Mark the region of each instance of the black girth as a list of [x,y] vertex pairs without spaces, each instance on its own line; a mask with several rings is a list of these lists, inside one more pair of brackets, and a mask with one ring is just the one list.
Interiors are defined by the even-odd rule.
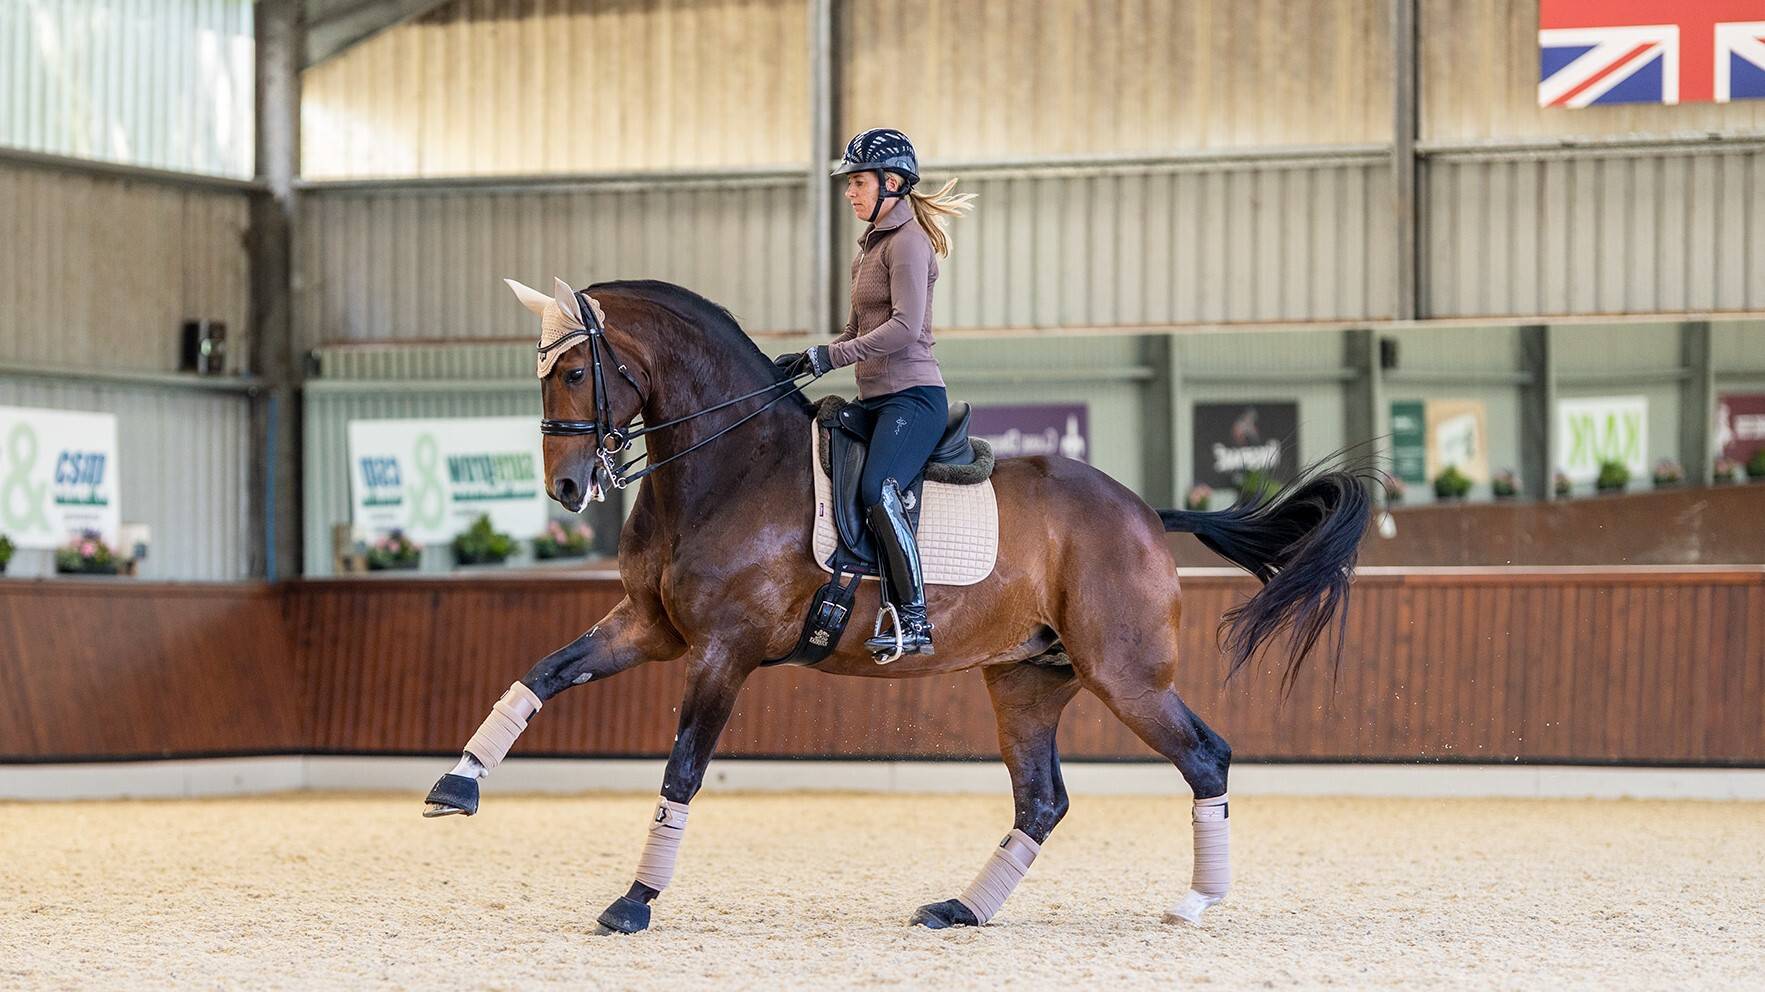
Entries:
[[[631,423],[622,428],[614,424],[603,369],[603,355],[640,396],[640,408],[647,397],[627,366],[619,361],[585,291],[577,291],[576,300],[586,328],[570,332],[549,345],[538,347],[541,355],[565,349],[586,338],[588,343],[596,407],[594,420],[540,419],[542,436],[592,436],[595,440],[597,461],[615,489],[623,489],[672,461],[691,453],[728,434],[801,389],[800,377],[811,381],[817,376],[811,370],[681,417],[653,425]],[[635,439],[724,409],[782,387],[789,387],[758,409],[683,450],[628,475],[627,470],[648,457],[646,453],[619,464],[614,456],[628,450]]]

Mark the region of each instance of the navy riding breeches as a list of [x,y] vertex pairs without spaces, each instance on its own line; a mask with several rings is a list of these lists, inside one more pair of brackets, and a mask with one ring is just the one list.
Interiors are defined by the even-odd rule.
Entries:
[[944,387],[923,385],[912,387],[893,393],[856,401],[877,416],[859,484],[861,503],[867,510],[880,502],[884,479],[894,478],[904,491],[920,473],[941,437],[948,418],[947,392]]

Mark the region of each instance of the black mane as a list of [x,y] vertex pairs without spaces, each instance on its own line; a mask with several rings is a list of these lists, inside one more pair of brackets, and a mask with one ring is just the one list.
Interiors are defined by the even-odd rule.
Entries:
[[[666,281],[646,280],[619,280],[597,283],[588,287],[588,292],[608,291],[638,298],[667,310],[683,321],[703,329],[714,337],[727,343],[733,351],[774,381],[783,380],[783,376],[740,325],[729,310],[693,291]],[[810,403],[798,392],[793,395],[795,404],[805,413],[810,412]]]

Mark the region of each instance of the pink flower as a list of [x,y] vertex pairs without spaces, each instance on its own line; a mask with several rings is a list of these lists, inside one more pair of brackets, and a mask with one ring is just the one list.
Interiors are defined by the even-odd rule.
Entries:
[[79,550],[82,557],[92,557],[96,555],[97,551],[95,544],[91,541],[86,541],[81,544]]

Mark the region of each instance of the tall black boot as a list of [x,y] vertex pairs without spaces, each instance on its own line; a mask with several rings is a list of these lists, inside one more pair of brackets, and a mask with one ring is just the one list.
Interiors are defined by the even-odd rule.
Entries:
[[[927,616],[923,573],[915,537],[908,520],[897,481],[891,478],[883,481],[881,502],[867,511],[867,522],[878,544],[880,564],[887,576],[887,586],[893,599],[901,637],[902,654],[934,654],[931,638],[932,626]],[[894,632],[890,631],[868,640],[865,646],[876,653],[893,654],[896,646]]]

